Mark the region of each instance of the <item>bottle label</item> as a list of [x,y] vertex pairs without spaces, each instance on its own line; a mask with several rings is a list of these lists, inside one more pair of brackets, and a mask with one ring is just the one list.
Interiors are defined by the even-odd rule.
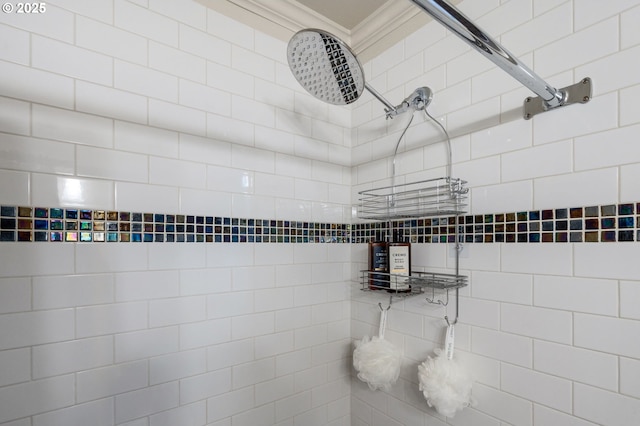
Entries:
[[382,271],[386,271],[387,267],[387,262],[388,254],[386,246],[382,245],[376,245],[372,247],[372,270]]
[[378,289],[389,288],[389,277],[386,273],[388,272],[388,251],[386,243],[370,243],[369,248],[369,271],[374,272],[381,272],[381,274],[369,273],[369,288],[374,289]]
[[409,285],[405,282],[406,280],[398,276],[410,276],[410,258],[409,253],[410,247],[402,245],[396,246],[389,246],[389,271],[391,275],[391,279],[390,288],[396,290],[409,290]]
[[410,276],[409,253],[409,246],[389,246],[389,266],[391,274]]

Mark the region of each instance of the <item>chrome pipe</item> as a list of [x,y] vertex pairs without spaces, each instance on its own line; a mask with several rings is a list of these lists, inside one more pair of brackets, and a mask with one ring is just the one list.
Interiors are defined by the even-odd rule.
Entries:
[[366,81],[364,86],[373,96],[387,107],[385,110],[386,114],[387,114],[387,118],[392,117],[390,116],[395,115],[397,108],[394,106],[378,92],[372,87],[367,83],[366,84]]
[[540,97],[546,109],[562,106],[567,101],[567,95],[565,91],[559,90],[548,84],[483,31],[470,21],[466,16],[453,6],[442,0],[409,0],[420,8],[486,57]]

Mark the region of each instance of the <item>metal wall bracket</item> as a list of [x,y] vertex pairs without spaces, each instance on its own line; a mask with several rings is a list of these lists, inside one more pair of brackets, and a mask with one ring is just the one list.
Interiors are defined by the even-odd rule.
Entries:
[[592,82],[590,78],[586,77],[579,82],[561,89],[557,92],[562,93],[563,98],[560,104],[554,107],[549,106],[541,97],[527,97],[524,102],[523,113],[524,119],[528,120],[538,114],[557,108],[577,103],[586,103],[590,101],[592,97]]

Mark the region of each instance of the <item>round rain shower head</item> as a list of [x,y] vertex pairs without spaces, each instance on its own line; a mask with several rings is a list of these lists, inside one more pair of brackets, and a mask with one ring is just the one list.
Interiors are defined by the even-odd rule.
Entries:
[[337,105],[345,105],[356,101],[362,94],[365,87],[364,73],[358,60],[346,44],[331,34],[322,30],[314,29],[305,29],[296,33],[288,43],[287,56],[292,73],[299,83],[313,96],[326,102]]

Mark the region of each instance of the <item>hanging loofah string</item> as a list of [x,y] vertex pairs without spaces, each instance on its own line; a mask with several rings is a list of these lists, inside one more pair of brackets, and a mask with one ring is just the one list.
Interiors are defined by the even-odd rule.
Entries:
[[435,408],[438,413],[447,417],[453,417],[455,413],[468,406],[475,404],[471,393],[473,380],[469,372],[453,357],[454,337],[454,325],[450,324],[447,329],[447,336],[445,344],[446,351],[435,349],[435,357],[428,357],[418,368],[419,388],[422,392],[429,406]]
[[355,343],[355,349],[353,355],[353,363],[354,367],[358,373],[357,377],[368,385],[371,390],[378,390],[376,389],[388,390],[397,380],[399,376],[402,359],[402,355],[400,349],[388,341],[384,340],[384,333],[386,326],[388,309],[381,309],[381,314],[379,332],[379,336],[370,338],[366,335],[359,341]]

